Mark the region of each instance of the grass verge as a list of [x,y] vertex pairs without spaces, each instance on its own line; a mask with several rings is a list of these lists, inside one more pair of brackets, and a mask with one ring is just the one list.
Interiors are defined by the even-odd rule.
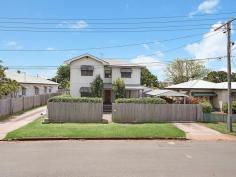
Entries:
[[42,124],[43,118],[39,118],[33,122],[23,127],[9,133],[7,135],[4,140],[10,140],[26,138],[185,138],[185,133],[170,123],[154,123],[132,124],[123,124],[113,123],[109,124],[89,123],[80,123],[48,124]]
[[233,123],[233,132],[229,133],[227,130],[226,123],[219,122],[217,123],[200,123],[203,125],[207,127],[215,130],[225,134],[228,134],[236,136],[236,123]]

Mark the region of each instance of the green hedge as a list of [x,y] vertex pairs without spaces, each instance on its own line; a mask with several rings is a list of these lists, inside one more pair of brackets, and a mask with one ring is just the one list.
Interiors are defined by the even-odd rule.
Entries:
[[213,108],[210,102],[206,101],[202,101],[204,102],[199,103],[202,107],[203,114],[204,113],[211,113]]
[[[223,112],[227,113],[228,111],[228,104],[227,103],[223,103],[222,110]],[[232,113],[235,114],[236,112],[236,101],[232,101]]]
[[115,102],[118,103],[132,103],[147,104],[166,104],[166,100],[165,100],[161,98],[143,97],[145,98],[124,98],[116,99]]
[[78,102],[93,103],[100,103],[102,102],[102,98],[94,97],[72,97],[68,95],[60,95],[62,96],[57,96],[53,97],[48,100],[50,102],[69,102],[74,103]]

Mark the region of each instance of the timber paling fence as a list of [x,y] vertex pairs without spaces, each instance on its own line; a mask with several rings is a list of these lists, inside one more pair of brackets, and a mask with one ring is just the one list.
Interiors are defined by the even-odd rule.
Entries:
[[59,94],[57,93],[50,93],[52,94],[47,94],[32,96],[28,96],[16,98],[14,98],[0,99],[0,117],[5,116],[6,116],[22,111],[28,110],[32,108],[44,105],[46,105],[49,98],[55,96]]
[[[202,121],[205,122],[209,122],[207,123],[213,122],[211,123],[222,122],[227,122],[227,114],[223,113],[205,113],[204,112]],[[236,123],[236,114],[232,114],[231,119],[232,117],[232,122]]]
[[191,122],[200,121],[202,118],[203,114],[201,106],[196,104],[146,104],[126,103],[113,103],[112,108],[112,120],[113,122],[122,123],[133,123],[154,122]]
[[58,123],[64,123],[69,122],[73,123],[80,122],[86,123],[85,122],[89,123],[96,122],[102,122],[103,110],[103,103],[92,103],[76,102],[72,103],[68,102],[48,102],[48,118],[49,122]]

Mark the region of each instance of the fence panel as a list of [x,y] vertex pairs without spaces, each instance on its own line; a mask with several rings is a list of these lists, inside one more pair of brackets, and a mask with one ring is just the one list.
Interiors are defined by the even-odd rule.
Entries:
[[2,116],[6,116],[10,114],[11,114],[11,99],[4,99],[0,100],[0,118]]
[[12,110],[11,113],[14,113],[22,111],[24,107],[23,100],[22,98],[15,98],[11,99],[11,106]]
[[57,102],[49,102],[48,105],[48,118],[50,122],[60,122],[58,123],[67,122],[101,122],[102,120],[103,108],[103,104],[101,103],[77,103]]
[[201,105],[191,104],[145,104],[125,103],[113,103],[112,118],[113,121],[116,122],[132,123],[139,122],[193,122],[201,119],[202,117],[202,110],[200,106]]
[[30,109],[34,107],[36,107],[42,105],[46,105],[49,98],[53,96],[60,95],[57,93],[53,93],[51,94],[39,95],[35,96],[31,96],[16,98],[0,99],[0,117],[2,116],[6,116],[17,112]]

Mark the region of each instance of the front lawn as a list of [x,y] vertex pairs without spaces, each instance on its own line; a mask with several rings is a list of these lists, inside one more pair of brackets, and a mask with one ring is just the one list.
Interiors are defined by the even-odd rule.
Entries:
[[154,123],[132,124],[123,124],[113,123],[109,124],[89,123],[69,123],[59,124],[61,123],[53,124],[42,124],[43,118],[39,118],[33,122],[21,128],[11,132],[7,134],[5,140],[8,140],[24,138],[48,138],[52,137],[61,138],[185,138],[185,133],[181,130],[176,127],[171,123]]
[[230,134],[236,136],[236,123],[233,123],[233,131],[232,133],[228,133],[227,130],[226,123],[218,122],[220,123],[202,123],[202,125],[204,125],[208,127],[209,128],[211,128],[222,133],[226,134]]

